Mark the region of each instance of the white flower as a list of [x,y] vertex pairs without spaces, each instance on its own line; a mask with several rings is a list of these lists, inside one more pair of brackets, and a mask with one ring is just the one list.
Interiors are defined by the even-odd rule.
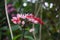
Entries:
[[48,3],[49,2],[45,2],[45,6],[48,7],[49,6]]
[[35,3],[36,1],[37,0],[32,0],[32,3]]
[[31,2],[31,0],[26,0],[29,2]]
[[56,15],[56,18],[60,17],[58,16],[60,15]]
[[54,7],[53,6],[53,3],[50,3],[50,8]]
[[24,8],[26,5],[27,7],[27,3],[23,3]]

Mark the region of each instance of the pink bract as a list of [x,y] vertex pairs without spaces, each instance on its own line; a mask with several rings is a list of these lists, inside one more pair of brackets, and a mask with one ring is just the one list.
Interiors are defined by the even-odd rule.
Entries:
[[20,18],[16,17],[12,17],[11,21],[15,24],[20,24],[21,22]]

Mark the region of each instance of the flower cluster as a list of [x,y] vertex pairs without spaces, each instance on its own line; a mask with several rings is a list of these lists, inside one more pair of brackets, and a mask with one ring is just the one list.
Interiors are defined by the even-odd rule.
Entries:
[[16,11],[16,9],[11,5],[13,4],[9,4],[8,3],[7,8],[9,14]]
[[18,17],[12,17],[11,21],[15,24],[20,24],[21,22],[20,18]]
[[12,17],[12,22],[15,24],[20,24],[21,23],[25,24],[24,20],[22,23],[21,21],[21,19],[26,19],[30,22],[35,23],[33,24],[38,24],[38,23],[43,25],[44,23],[41,19],[36,17],[32,14],[17,14],[17,16],[16,17]]
[[[41,19],[36,17],[32,14],[18,14],[14,15],[16,14],[11,14],[12,18],[11,21],[15,24],[21,24],[19,23],[24,24],[25,24],[25,21],[24,20],[22,21],[21,19],[26,19],[30,22],[35,23],[33,24],[38,24],[38,23],[43,25],[44,23]],[[15,12],[17,10],[11,5],[13,4],[9,4],[8,3],[7,8],[9,14]]]

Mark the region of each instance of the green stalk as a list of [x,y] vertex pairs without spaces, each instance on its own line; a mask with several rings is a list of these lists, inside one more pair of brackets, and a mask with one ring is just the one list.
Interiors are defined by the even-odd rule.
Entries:
[[[33,31],[33,34],[34,40],[36,40],[35,31]],[[34,25],[35,26],[34,24],[32,25],[34,29],[35,29]]]
[[[39,11],[40,13],[40,17],[42,20],[42,13],[43,11],[42,6],[43,0],[40,0],[40,2],[41,2],[37,11],[36,12],[35,16],[38,16]],[[39,34],[40,32],[39,36],[39,40],[41,40],[41,35],[42,25],[40,23],[40,27]],[[39,2],[39,1],[38,0],[38,2]],[[35,8],[35,10],[36,10],[36,9]]]
[[7,8],[7,0],[3,1],[5,2],[5,9],[7,20],[9,28],[11,35],[12,40],[13,40],[13,35],[10,22],[9,19]]
[[[35,11],[34,12],[35,16],[37,16],[36,13],[38,2],[38,0],[35,5]],[[34,40],[37,40],[35,35],[35,31],[33,33]],[[33,24],[32,27],[35,29],[34,25],[35,26],[34,24]],[[38,13],[37,12],[37,14],[38,14]]]
[[[42,13],[43,11],[42,6],[43,0],[40,0],[41,4],[40,2],[40,17],[42,20]],[[40,32],[39,39],[39,40],[43,40],[41,38],[42,34],[41,33],[42,29],[42,25],[40,23],[40,30],[39,34]]]

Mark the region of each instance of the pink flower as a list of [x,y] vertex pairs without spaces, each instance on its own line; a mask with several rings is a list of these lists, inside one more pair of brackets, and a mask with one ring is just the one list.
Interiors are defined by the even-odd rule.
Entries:
[[25,21],[22,21],[22,25],[26,24],[25,23]]
[[24,15],[21,16],[22,19],[26,19],[26,16]]
[[30,14],[25,14],[25,16],[28,16]]
[[11,13],[10,9],[9,11],[8,9],[8,13]]
[[20,24],[21,22],[20,18],[18,17],[12,17],[11,21],[15,24]]
[[27,19],[32,18],[34,18],[34,16],[32,15],[27,15],[26,17]]
[[27,15],[26,18],[30,21],[36,24],[39,23],[43,25],[44,23],[41,19],[34,16],[35,15],[29,14],[31,15]]
[[[43,25],[45,23],[39,18],[38,18],[31,14],[17,14],[18,19],[19,18],[26,19],[31,22],[35,24],[39,24],[38,23]],[[24,24],[24,21],[21,23]]]
[[8,9],[8,13],[11,13],[17,10],[14,8],[10,8],[12,9]]
[[28,15],[27,14],[26,19],[28,19],[28,21],[33,21],[34,19],[33,20],[34,16]]
[[19,14],[16,15],[20,18],[22,16]]
[[34,20],[33,23],[38,24],[38,21]]
[[26,19],[26,16],[23,14],[17,14],[17,16],[23,19]]
[[29,20],[27,21],[30,21],[36,24],[39,22],[33,18],[35,18],[34,15],[30,14],[27,16],[25,17]]
[[33,17],[33,15],[31,14],[17,14],[17,16],[23,19],[27,19],[25,18],[29,19]]
[[8,8],[13,6],[11,5],[13,4],[8,4],[7,6]]
[[11,11],[16,11],[16,9],[15,8],[11,8],[10,11],[13,12]]
[[39,21],[37,22],[43,25],[45,23],[39,18],[34,18],[36,21]]

